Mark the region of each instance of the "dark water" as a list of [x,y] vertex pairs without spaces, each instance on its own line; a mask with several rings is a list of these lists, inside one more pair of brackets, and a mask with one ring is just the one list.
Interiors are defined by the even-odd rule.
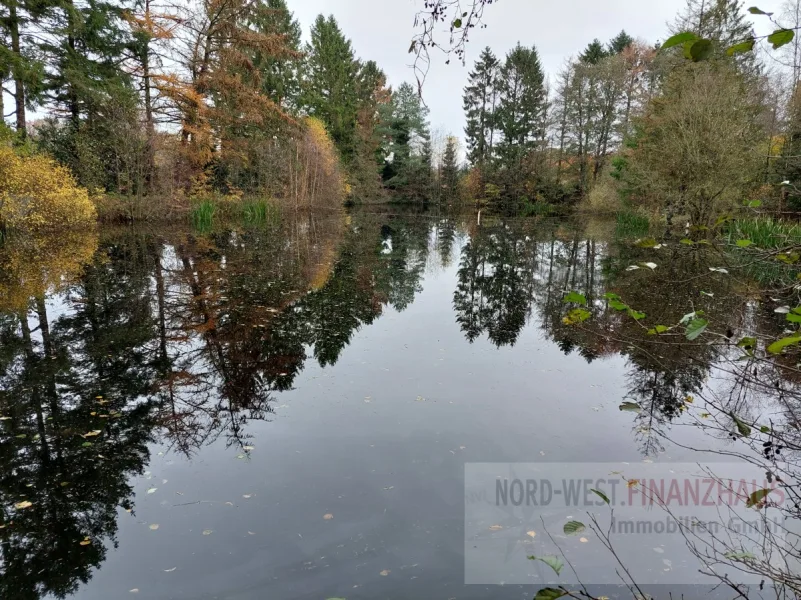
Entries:
[[[726,440],[707,440],[685,419],[686,398],[704,388],[728,389],[729,378],[714,368],[722,352],[714,345],[671,348],[634,347],[625,336],[641,324],[598,309],[594,331],[564,325],[564,292],[576,289],[594,299],[614,290],[656,322],[673,322],[690,308],[705,308],[713,320],[781,329],[771,308],[754,305],[741,282],[721,277],[693,279],[716,259],[663,250],[658,269],[625,270],[655,252],[616,242],[606,224],[488,219],[478,227],[473,216],[353,214],[307,217],[257,229],[235,228],[211,232],[125,230],[63,236],[57,240],[11,240],[4,249],[0,294],[0,493],[2,557],[0,598],[110,599],[531,598],[538,585],[465,586],[465,464],[476,462],[610,463],[695,462],[704,456],[692,448],[724,445]],[[639,414],[618,410],[623,401],[638,402],[646,409]]]

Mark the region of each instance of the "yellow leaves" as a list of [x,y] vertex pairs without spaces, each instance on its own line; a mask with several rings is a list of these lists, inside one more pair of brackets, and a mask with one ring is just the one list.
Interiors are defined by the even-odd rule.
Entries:
[[41,155],[19,156],[11,148],[0,148],[0,222],[13,229],[35,230],[45,228],[63,228],[94,223],[96,219],[96,212],[86,189],[79,187],[70,172],[51,159]]
[[15,508],[19,510],[25,509],[29,508],[33,506],[33,503],[29,501],[22,501],[20,502],[15,504]]

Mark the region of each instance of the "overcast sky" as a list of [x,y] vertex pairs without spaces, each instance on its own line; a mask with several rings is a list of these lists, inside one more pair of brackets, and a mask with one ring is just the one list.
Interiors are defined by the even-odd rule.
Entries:
[[[433,128],[442,128],[461,137],[463,133],[462,93],[469,69],[482,49],[489,45],[500,58],[519,41],[525,45],[536,44],[547,73],[552,80],[565,60],[579,52],[596,37],[605,42],[624,29],[632,36],[650,42],[666,39],[667,25],[685,4],[685,0],[498,0],[485,11],[486,30],[474,30],[468,49],[466,68],[454,60],[448,66],[440,55],[435,55],[424,90],[424,98],[431,111],[430,119]],[[355,51],[360,58],[375,61],[387,74],[391,85],[396,86],[404,80],[414,82],[414,76],[409,66],[411,56],[407,53],[413,31],[414,15],[424,0],[288,0],[289,6],[303,26],[305,40],[310,27],[318,13],[334,14],[346,35],[352,40]],[[783,0],[752,0],[765,11],[777,10]],[[767,25],[763,18],[757,23],[762,31]],[[446,32],[440,36],[443,42],[449,38]]]

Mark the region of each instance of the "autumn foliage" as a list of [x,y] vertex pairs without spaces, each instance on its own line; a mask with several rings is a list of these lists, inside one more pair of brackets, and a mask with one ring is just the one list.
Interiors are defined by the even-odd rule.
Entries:
[[51,159],[41,155],[21,156],[9,148],[0,148],[0,226],[6,229],[35,230],[54,227],[72,227],[93,223],[96,218],[95,208],[86,189],[78,186],[70,172]]

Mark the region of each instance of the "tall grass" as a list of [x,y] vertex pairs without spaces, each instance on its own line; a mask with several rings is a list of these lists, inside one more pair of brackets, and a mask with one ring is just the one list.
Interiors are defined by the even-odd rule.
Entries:
[[212,228],[216,207],[212,201],[208,200],[204,200],[193,207],[190,215],[193,226],[200,231],[208,231]]
[[730,222],[725,230],[724,238],[727,243],[734,244],[739,240],[749,240],[756,246],[762,248],[781,248],[793,244],[801,244],[801,225],[796,223],[770,217],[759,217],[748,219],[741,219]]
[[264,198],[245,201],[242,208],[242,217],[245,223],[251,225],[261,225],[275,222],[278,218],[278,212],[275,206]]
[[648,217],[632,211],[626,210],[617,213],[615,232],[615,236],[620,238],[633,237],[640,237],[648,234],[650,229],[650,223]]

